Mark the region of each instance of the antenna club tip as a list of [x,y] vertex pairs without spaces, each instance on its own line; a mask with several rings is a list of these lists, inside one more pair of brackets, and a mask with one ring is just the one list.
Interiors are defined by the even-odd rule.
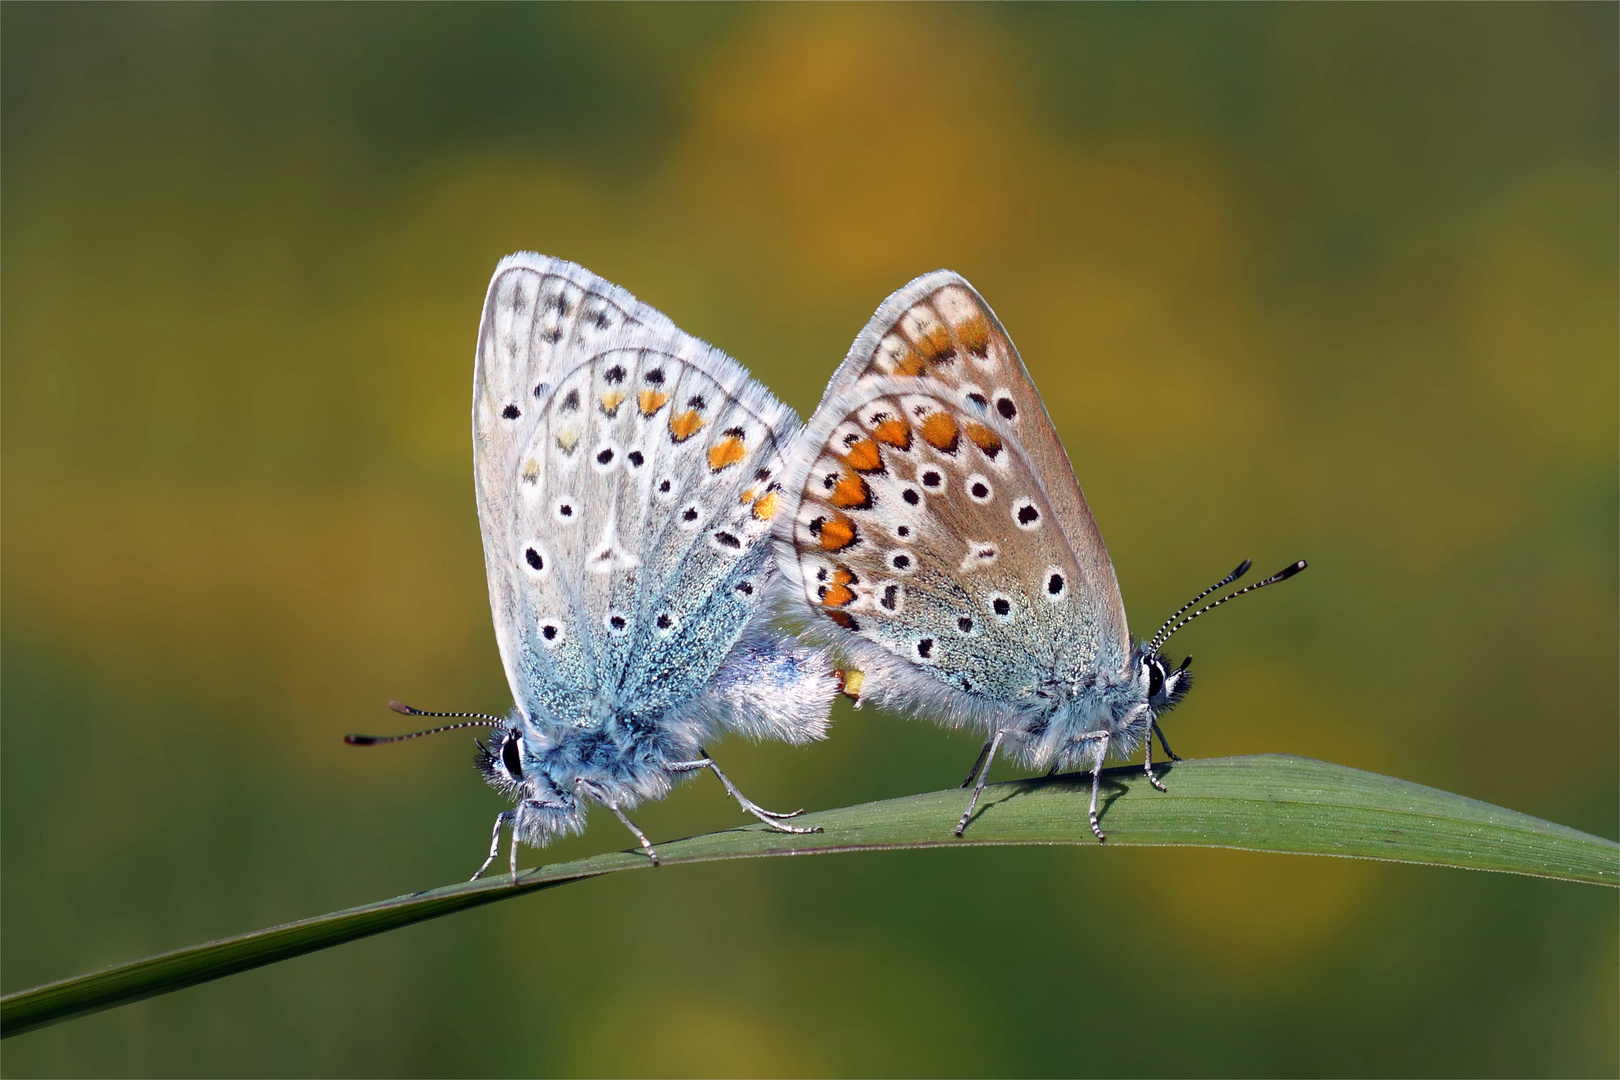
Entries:
[[346,734],[343,739],[344,743],[348,745],[361,746],[374,745],[379,741],[377,737],[357,734]]
[[1245,558],[1232,573],[1233,580],[1244,575],[1253,565],[1251,559]]
[[404,715],[411,715],[415,714],[417,710],[397,700],[392,700],[388,702],[388,706],[391,710]]
[[1302,571],[1307,568],[1308,564],[1305,560],[1299,560],[1283,570],[1278,575],[1278,580],[1282,580],[1292,576]]

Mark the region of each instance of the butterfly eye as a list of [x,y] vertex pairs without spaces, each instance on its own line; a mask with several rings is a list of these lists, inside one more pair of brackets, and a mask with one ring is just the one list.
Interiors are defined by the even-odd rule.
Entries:
[[1164,686],[1164,670],[1162,664],[1155,660],[1143,661],[1148,668],[1149,679],[1148,696],[1150,700],[1156,698],[1162,693]]
[[518,739],[515,733],[508,732],[501,746],[500,755],[503,766],[514,781],[521,781],[523,777],[523,772]]

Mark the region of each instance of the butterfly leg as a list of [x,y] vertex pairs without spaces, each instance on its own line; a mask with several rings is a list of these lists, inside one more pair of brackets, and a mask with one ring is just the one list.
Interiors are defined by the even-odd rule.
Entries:
[[636,837],[644,851],[655,867],[661,865],[658,855],[646,836],[623,812],[615,802],[611,801],[595,790],[582,779],[576,779],[576,788],[580,789],[607,808]]
[[[489,855],[470,880],[477,880],[490,866],[497,857],[501,831],[503,827],[515,825],[516,811],[505,811],[497,816],[494,827]],[[516,873],[516,838],[514,830],[511,843],[510,860],[511,873],[515,880]]]
[[788,813],[773,812],[760,807],[743,795],[740,791],[719,768],[717,764],[705,754],[704,766],[712,770],[732,797],[736,799],[743,809],[774,829],[784,832],[798,834],[818,833],[823,831],[821,827],[801,828],[782,824],[781,819],[796,817],[804,812],[802,808]]
[[981,754],[980,765],[976,765],[978,778],[967,807],[957,824],[954,831],[956,836],[961,837],[971,817],[985,785],[990,767],[993,763],[999,745],[1006,733],[1005,730],[998,730],[987,744]]
[[1154,773],[1152,758],[1152,730],[1144,741],[1144,768],[1149,781],[1158,791],[1167,793],[1167,789]]
[[969,773],[959,787],[964,789],[973,784],[987,758],[991,753],[999,734],[998,736],[986,741]]
[[1175,754],[1168,745],[1161,728],[1154,720],[1151,725],[1151,731],[1158,736],[1160,744],[1167,757],[1174,761],[1178,762],[1182,760],[1180,756]]
[[1108,753],[1109,734],[1105,731],[1093,733],[1089,736],[1097,742],[1092,771],[1092,788],[1089,812],[1089,820],[1091,828],[1099,841],[1105,841],[1106,837],[1099,824],[1098,805],[1101,772]]

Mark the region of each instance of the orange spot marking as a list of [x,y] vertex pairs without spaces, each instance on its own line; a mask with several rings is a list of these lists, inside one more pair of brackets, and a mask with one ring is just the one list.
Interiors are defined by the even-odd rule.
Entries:
[[890,419],[879,422],[873,429],[873,437],[878,441],[901,450],[909,450],[911,442],[911,430],[904,420],[898,419]]
[[994,457],[1002,451],[1003,445],[999,437],[989,428],[981,424],[975,423],[970,423],[964,428],[970,440],[989,457]]
[[849,586],[857,580],[854,574],[846,567],[840,566],[834,570],[829,583],[820,592],[822,604],[827,607],[836,608],[847,606],[856,599],[857,595]]
[[822,600],[823,606],[835,608],[846,606],[857,598],[855,592],[846,585],[836,584],[828,587]]
[[953,352],[953,346],[949,330],[944,324],[937,324],[915,342],[914,347],[927,361],[934,362],[941,358],[950,359],[944,355]]
[[871,505],[871,492],[865,481],[854,472],[846,472],[836,483],[830,495],[830,501],[832,505],[841,509],[859,508],[864,509]]
[[928,364],[924,358],[914,351],[908,351],[906,355],[896,362],[893,374],[901,376],[918,376],[926,373]]
[[619,407],[625,399],[625,392],[614,390],[603,394],[600,400],[601,410],[610,417],[615,416]]
[[677,443],[684,442],[695,434],[704,426],[704,421],[696,410],[689,410],[672,416],[669,422],[669,427],[672,439]]
[[854,522],[846,515],[840,512],[822,524],[819,534],[819,542],[825,551],[839,551],[853,544],[856,538],[856,528]]
[[668,401],[668,395],[649,389],[641,391],[638,399],[639,409],[644,416],[651,417]]
[[[734,436],[727,436],[711,446],[708,452],[708,462],[712,471],[718,472],[735,465],[745,459],[747,453],[744,441]],[[695,412],[688,415],[696,416]]]
[[777,509],[778,499],[777,492],[769,491],[754,502],[752,513],[755,518],[762,521],[770,521]]
[[982,314],[976,313],[956,327],[957,336],[963,345],[972,353],[982,357],[987,355],[990,332],[987,321]]
[[826,613],[829,619],[844,628],[850,630],[857,630],[857,625],[855,619],[846,612],[838,610],[833,610]]
[[920,429],[924,440],[932,447],[946,453],[954,453],[958,443],[959,431],[955,418],[947,412],[936,411],[927,415],[921,422]]
[[864,473],[880,472],[885,468],[877,443],[870,439],[862,439],[850,447],[845,457],[845,461],[851,468]]

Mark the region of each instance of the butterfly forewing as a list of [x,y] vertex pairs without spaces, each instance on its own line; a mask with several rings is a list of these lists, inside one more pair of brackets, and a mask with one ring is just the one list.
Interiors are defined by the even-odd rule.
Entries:
[[1082,645],[1074,639],[1075,616],[1088,588],[1044,489],[1009,426],[952,396],[926,391],[917,379],[873,377],[818,411],[785,482],[787,497],[777,535],[791,566],[789,576],[814,610],[837,626],[923,668],[951,689],[1010,703],[1027,699],[1063,677],[1064,660]]
[[[592,355],[608,336],[630,327],[675,331],[668,317],[574,263],[532,253],[519,253],[501,260],[489,285],[481,321],[476,355],[473,415],[476,482],[481,525],[510,520],[512,490],[505,476],[505,467],[529,441],[539,418],[539,403],[555,385],[559,367],[572,367],[582,357]],[[486,467],[495,469],[495,475],[486,477]]]
[[1008,334],[983,298],[958,274],[943,270],[921,276],[890,296],[862,331],[824,393],[821,410],[877,379],[915,383],[919,391],[947,399],[981,422],[1000,425],[1030,463],[1074,554],[1084,589],[1087,625],[1093,629],[1096,647],[1114,654],[1112,659],[1122,664],[1129,647],[1128,628],[1115,573],[1101,536],[1046,409]]
[[[603,282],[568,305],[589,314],[594,298],[612,307],[614,326],[552,334],[510,332],[506,340],[530,346],[486,346],[503,333],[490,311],[532,311],[537,301],[491,299],[481,340],[475,408],[475,465],[490,587],[501,651],[515,698],[527,717],[592,724],[608,709],[621,718],[653,717],[704,687],[762,602],[769,571],[767,533],[782,445],[798,430],[796,418],[729,359]],[[529,391],[517,409],[496,387]],[[512,293],[531,287],[518,275]],[[535,274],[542,289],[551,278]]]

